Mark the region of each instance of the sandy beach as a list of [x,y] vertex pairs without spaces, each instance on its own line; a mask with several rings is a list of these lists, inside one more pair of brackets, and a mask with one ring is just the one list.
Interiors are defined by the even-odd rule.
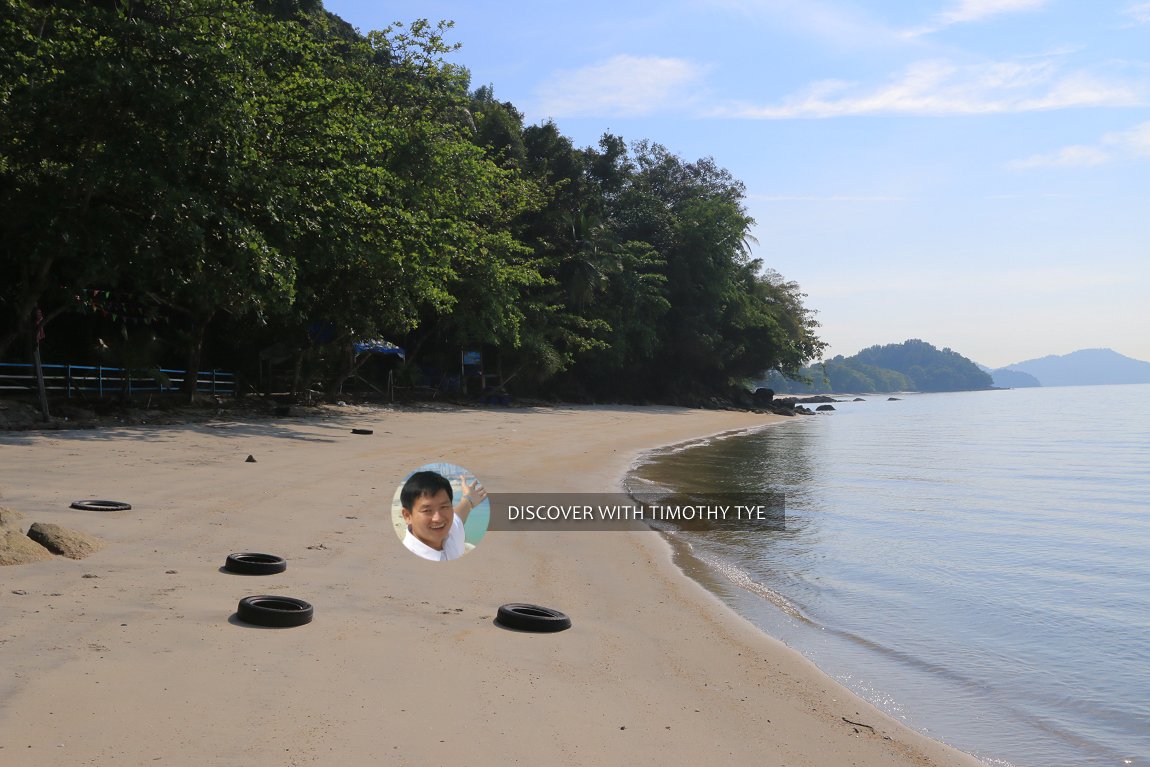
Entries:
[[[640,451],[703,436],[769,424],[786,429],[784,417],[671,408],[569,407],[488,410],[444,408],[392,410],[348,408],[324,418],[55,432],[0,432],[0,504],[28,515],[22,523],[51,522],[96,535],[107,545],[92,556],[0,568],[0,765],[538,765],[730,764],[787,766],[979,765],[976,759],[913,732],[842,688],[799,655],[741,619],[672,565],[669,545],[652,532],[489,532],[476,551],[453,563],[424,563],[400,546],[387,509],[405,472],[439,459],[470,468],[491,492],[613,492]],[[269,629],[241,624],[233,616],[240,597],[280,593],[312,602],[316,619],[303,628]],[[492,625],[496,608],[507,601],[543,604],[567,612],[575,626],[559,634],[516,633]],[[287,572],[260,578],[221,571],[227,553],[267,551],[288,559]],[[131,512],[90,512],[68,508],[79,497],[132,502]],[[374,429],[373,435],[351,435],[354,427]]]

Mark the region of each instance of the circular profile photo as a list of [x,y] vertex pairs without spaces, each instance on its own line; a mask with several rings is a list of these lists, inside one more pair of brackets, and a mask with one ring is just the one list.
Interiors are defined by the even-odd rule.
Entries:
[[444,461],[422,466],[406,475],[394,494],[392,505],[392,517],[396,533],[405,548],[414,555],[429,561],[447,561],[458,559],[476,547],[486,532],[489,524],[490,508],[486,490],[478,479],[465,468]]

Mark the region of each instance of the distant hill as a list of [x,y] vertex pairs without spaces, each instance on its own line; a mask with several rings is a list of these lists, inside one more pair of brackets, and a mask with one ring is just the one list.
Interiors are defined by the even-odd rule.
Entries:
[[[1150,383],[1150,363],[1124,356],[1110,349],[1082,349],[1065,355],[1051,355],[1005,366],[1011,370],[1029,374],[1035,378],[1044,386],[1061,386]],[[997,369],[994,373],[997,381]]]
[[947,348],[941,350],[922,340],[912,339],[902,343],[869,347],[850,357],[837,356],[820,364],[807,367],[801,372],[812,382],[791,381],[774,372],[764,384],[779,393],[924,391],[932,392],[986,389],[992,386],[991,375],[963,356]]
[[1043,385],[1036,377],[1028,373],[1008,368],[1000,368],[998,369],[989,371],[993,379],[993,385],[1002,388],[1012,388],[1039,387]]

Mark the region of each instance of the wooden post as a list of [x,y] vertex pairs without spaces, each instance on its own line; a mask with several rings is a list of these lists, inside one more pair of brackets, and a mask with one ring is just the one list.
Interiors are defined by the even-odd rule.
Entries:
[[34,348],[33,355],[40,405],[44,421],[50,421],[50,416],[45,384],[38,341]]
[[45,336],[43,328],[43,312],[37,307],[33,313],[33,360],[43,421],[50,421],[50,416],[39,346],[40,342]]

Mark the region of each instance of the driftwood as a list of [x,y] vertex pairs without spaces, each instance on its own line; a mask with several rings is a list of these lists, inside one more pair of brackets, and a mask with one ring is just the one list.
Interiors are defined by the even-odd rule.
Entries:
[[872,733],[877,733],[874,727],[865,723],[857,722],[850,720],[845,717],[841,717],[843,721],[854,726],[865,727],[871,730]]

